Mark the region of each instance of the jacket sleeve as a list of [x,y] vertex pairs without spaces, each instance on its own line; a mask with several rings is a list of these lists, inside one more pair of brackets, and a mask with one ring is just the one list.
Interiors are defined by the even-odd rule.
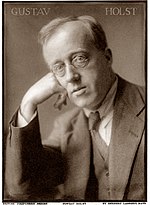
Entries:
[[15,122],[17,118],[17,112],[13,117],[9,128],[10,130],[7,138],[6,151],[5,170],[6,168],[5,175],[6,189],[9,196],[19,200],[30,199],[35,199],[38,194],[38,198],[48,194],[52,200],[57,191],[56,186],[63,183],[64,177],[64,169],[62,156],[60,151],[54,147],[42,146],[39,127],[38,115],[26,126],[21,128],[15,127]]

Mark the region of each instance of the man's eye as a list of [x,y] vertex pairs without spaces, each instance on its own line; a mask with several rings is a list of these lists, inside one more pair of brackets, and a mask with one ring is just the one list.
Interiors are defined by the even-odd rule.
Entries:
[[57,65],[53,65],[53,69],[52,69],[54,73],[55,74],[61,77],[62,76],[64,75],[65,71],[65,66],[62,64],[55,64]]
[[88,57],[80,55],[78,56],[76,56],[73,60],[72,62],[75,67],[85,67],[87,65],[88,61]]
[[87,61],[87,57],[85,56],[77,56],[73,59],[78,62],[82,62]]
[[84,56],[77,56],[76,59],[77,61],[82,62],[86,60],[86,57]]

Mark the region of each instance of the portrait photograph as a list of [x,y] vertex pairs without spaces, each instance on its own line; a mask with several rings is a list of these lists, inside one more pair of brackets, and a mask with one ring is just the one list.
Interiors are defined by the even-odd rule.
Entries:
[[107,204],[111,202],[132,202],[146,204],[148,198],[147,187],[147,148],[147,108],[146,104],[147,94],[147,1],[111,1],[2,1],[3,21],[3,135],[2,141],[3,145],[2,156],[3,165],[2,200],[7,203],[32,202],[32,203],[43,202],[47,204],[60,202],[61,204],[65,202],[83,205],[93,202],[97,204]]

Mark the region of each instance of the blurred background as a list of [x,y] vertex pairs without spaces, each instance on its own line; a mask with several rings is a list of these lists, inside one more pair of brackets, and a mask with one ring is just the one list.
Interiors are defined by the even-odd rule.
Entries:
[[[99,2],[95,3],[90,2],[88,3],[83,2],[77,3],[27,3],[5,3],[4,6],[4,83],[4,134],[8,134],[8,124],[11,117],[18,107],[25,92],[37,81],[48,72],[48,70],[43,58],[41,46],[38,43],[37,38],[39,30],[53,18],[61,16],[78,15],[90,15],[96,18],[100,21],[103,28],[106,33],[109,47],[112,51],[113,57],[113,67],[114,71],[127,80],[136,84],[145,85],[145,74],[146,70],[145,65],[145,24],[146,26],[145,17],[145,3],[103,3]],[[40,129],[41,129],[42,138],[47,137],[51,131],[54,119],[60,114],[73,107],[73,106],[68,100],[68,106],[64,107],[61,111],[55,110],[53,107],[56,97],[55,95],[53,98],[48,100],[39,106]],[[114,15],[106,13],[106,8],[109,9],[114,8]],[[122,15],[126,8],[130,8],[130,15]],[[44,12],[43,8],[47,8],[47,16]],[[134,14],[132,8],[136,8],[135,13]],[[39,11],[42,7],[42,12]]]

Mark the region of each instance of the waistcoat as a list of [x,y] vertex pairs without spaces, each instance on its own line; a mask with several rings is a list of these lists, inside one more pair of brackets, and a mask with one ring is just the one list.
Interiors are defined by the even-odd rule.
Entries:
[[98,200],[110,200],[110,192],[109,175],[109,148],[103,140],[96,131],[94,134],[94,136],[92,136],[93,154],[93,161],[95,170],[95,174],[98,182]]

